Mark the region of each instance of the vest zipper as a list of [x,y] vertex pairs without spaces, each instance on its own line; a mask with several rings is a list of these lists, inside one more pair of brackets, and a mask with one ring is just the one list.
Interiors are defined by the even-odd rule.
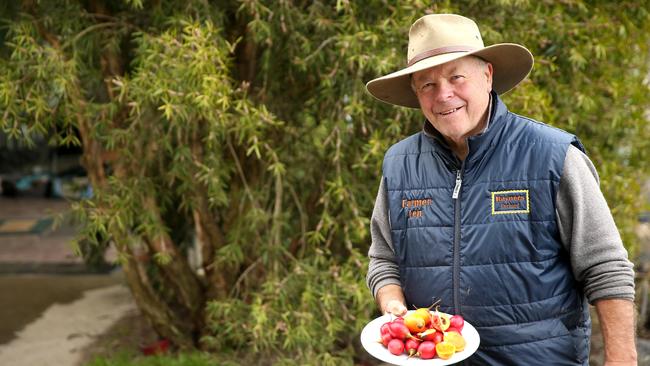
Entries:
[[459,194],[462,183],[461,170],[458,170],[457,172],[455,185],[452,196],[452,199],[458,199]]
[[452,194],[452,198],[454,200],[454,232],[453,255],[453,291],[454,313],[457,314],[461,314],[460,309],[459,289],[460,283],[460,247],[461,225],[461,219],[460,192],[462,184],[462,175],[464,168],[464,161],[463,161],[459,170],[457,170],[456,179],[456,183]]

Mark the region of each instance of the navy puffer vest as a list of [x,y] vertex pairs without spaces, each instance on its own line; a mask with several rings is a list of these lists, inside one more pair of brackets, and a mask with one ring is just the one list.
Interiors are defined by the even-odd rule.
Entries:
[[461,315],[477,329],[481,337],[480,349],[466,363],[474,365],[588,365],[590,322],[588,307],[581,288],[572,275],[568,254],[560,241],[556,218],[555,201],[567,149],[571,143],[582,149],[580,142],[572,135],[538,122],[510,113],[497,95],[493,94],[492,116],[487,132],[469,139],[469,154],[462,164],[440,140],[420,132],[391,147],[384,158],[383,173],[388,194],[392,238],[400,270],[401,282],[408,306],[426,307],[440,298],[442,311]]

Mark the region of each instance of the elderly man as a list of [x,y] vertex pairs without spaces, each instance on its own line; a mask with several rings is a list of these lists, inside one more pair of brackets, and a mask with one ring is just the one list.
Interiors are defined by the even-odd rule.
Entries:
[[459,15],[440,14],[423,16],[412,25],[409,35],[407,68],[368,82],[367,89],[374,97],[387,103],[420,109],[426,118],[422,131],[395,144],[385,153],[383,174],[371,221],[372,240],[367,282],[381,310],[402,316],[409,307],[425,307],[440,299],[443,312],[459,314],[476,327],[481,337],[480,349],[466,362],[478,365],[588,365],[591,324],[588,303],[596,306],[605,341],[606,365],[636,365],[634,334],[634,291],[633,270],[604,197],[600,191],[597,173],[578,139],[571,134],[508,111],[499,96],[523,81],[533,67],[533,57],[525,47],[514,44],[498,44],[485,47],[475,22]]

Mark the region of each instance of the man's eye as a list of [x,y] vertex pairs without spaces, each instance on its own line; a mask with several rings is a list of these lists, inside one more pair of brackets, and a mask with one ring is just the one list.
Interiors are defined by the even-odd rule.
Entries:
[[425,91],[431,89],[433,87],[433,83],[427,83],[423,84],[420,88],[420,90]]
[[451,80],[459,80],[465,77],[462,75],[453,75],[451,78]]

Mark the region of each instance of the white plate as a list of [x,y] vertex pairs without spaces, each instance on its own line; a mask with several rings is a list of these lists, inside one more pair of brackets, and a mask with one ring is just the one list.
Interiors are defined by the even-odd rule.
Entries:
[[436,356],[435,358],[426,360],[415,357],[408,358],[406,353],[398,356],[392,354],[378,341],[381,337],[380,332],[380,327],[385,323],[390,321],[394,318],[389,313],[373,320],[364,327],[361,333],[361,341],[362,345],[367,352],[378,359],[395,365],[416,366],[422,365],[435,366],[450,365],[461,361],[467,358],[477,350],[480,343],[480,338],[478,333],[474,327],[466,321],[464,323],[462,334],[467,344],[462,352],[457,352],[450,358],[446,360],[441,359]]

